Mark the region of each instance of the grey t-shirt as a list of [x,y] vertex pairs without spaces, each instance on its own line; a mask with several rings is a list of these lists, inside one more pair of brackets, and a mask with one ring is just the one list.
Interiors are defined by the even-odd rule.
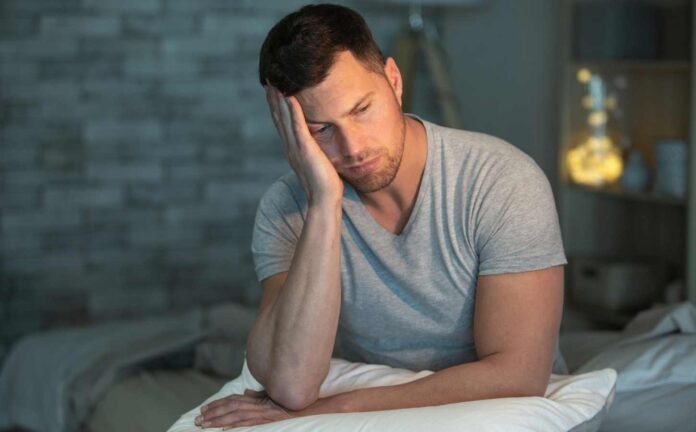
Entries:
[[[477,359],[472,331],[477,276],[536,270],[566,263],[553,196],[546,177],[532,159],[510,144],[489,135],[445,128],[422,120],[427,134],[427,158],[422,182],[410,217],[399,236],[387,231],[375,221],[361,202],[355,190],[347,183],[344,191],[341,242],[341,307],[338,334],[340,355],[348,360],[382,364],[416,370],[438,370]],[[295,174],[290,172],[273,184],[262,198],[257,212],[252,245],[258,280],[289,270],[295,247],[302,231],[307,209],[305,193]]]

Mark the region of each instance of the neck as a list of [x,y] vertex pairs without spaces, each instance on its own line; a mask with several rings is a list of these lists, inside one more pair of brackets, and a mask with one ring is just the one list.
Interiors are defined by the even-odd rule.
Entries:
[[399,168],[395,177],[391,184],[385,188],[371,193],[359,193],[362,203],[372,211],[409,214],[415,202],[425,167],[427,155],[427,137],[424,126],[421,122],[409,116],[405,116],[405,133],[403,154]]

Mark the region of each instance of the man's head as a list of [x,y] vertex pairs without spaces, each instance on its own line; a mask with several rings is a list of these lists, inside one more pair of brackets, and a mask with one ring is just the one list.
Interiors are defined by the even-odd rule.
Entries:
[[282,19],[270,32],[262,47],[259,71],[262,84],[270,84],[286,96],[294,96],[300,104],[310,133],[334,166],[341,177],[362,193],[376,192],[390,185],[399,170],[404,149],[406,125],[401,108],[402,85],[400,73],[393,59],[384,60],[363,18],[355,12],[343,7],[331,5],[315,5],[304,7]]
[[271,84],[287,96],[293,95],[304,89],[315,86],[324,80],[335,60],[337,54],[343,51],[349,51],[368,69],[377,73],[383,73],[384,59],[364,19],[356,12],[345,7],[327,4],[306,6],[286,16],[271,29],[261,48],[259,67],[259,78],[262,85]]

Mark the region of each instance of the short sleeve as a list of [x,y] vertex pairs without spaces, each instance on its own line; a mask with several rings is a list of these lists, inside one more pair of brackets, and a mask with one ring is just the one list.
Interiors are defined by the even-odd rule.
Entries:
[[567,263],[563,247],[557,212],[551,188],[545,175],[532,159],[525,155],[500,161],[489,174],[478,205],[476,229],[476,243],[479,259],[479,275],[486,275],[521,272],[537,270]]
[[303,198],[299,196],[287,180],[281,179],[272,185],[265,193],[260,202],[256,213],[251,248],[258,280],[261,281],[276,274],[288,271],[291,264],[295,248],[301,234],[304,221]]

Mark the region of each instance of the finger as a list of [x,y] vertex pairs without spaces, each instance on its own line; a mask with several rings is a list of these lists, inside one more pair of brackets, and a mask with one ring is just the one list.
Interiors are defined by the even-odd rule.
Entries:
[[286,99],[288,110],[292,124],[292,132],[298,139],[298,141],[306,141],[307,139],[311,139],[311,135],[305,119],[303,110],[299,102],[296,97],[291,96]]
[[205,405],[201,406],[201,411],[204,412],[210,409],[225,405],[226,404],[231,400],[235,400],[241,397],[245,397],[245,396],[238,395],[234,394],[216,400]]
[[250,396],[260,398],[258,397],[263,397],[267,396],[267,393],[264,391],[255,391],[251,389],[247,389],[244,391],[244,395],[246,396]]
[[253,415],[257,417],[262,417],[264,412],[269,408],[256,405],[247,405],[237,409],[220,412],[219,415],[211,416],[207,416],[200,420],[195,421],[196,425],[206,427],[229,425],[234,419],[234,421],[246,419]]
[[242,421],[248,421],[256,419],[263,420],[264,416],[262,411],[257,409],[245,409],[214,418],[215,419],[207,420],[201,424],[204,428],[231,426]]
[[220,404],[215,406],[211,406],[202,413],[202,421],[207,421],[228,414],[228,413],[242,410],[257,409],[259,405],[259,399],[255,398],[242,399],[235,399],[229,400],[224,404]]
[[258,398],[254,397],[238,395],[231,395],[215,401],[201,407],[201,412],[204,417],[209,416],[222,409],[223,410],[235,409],[235,407],[241,406],[245,403],[250,404],[255,404]]
[[281,137],[283,138],[283,149],[286,157],[293,166],[293,160],[297,159],[297,144],[298,140],[293,131],[292,123],[293,121],[290,111],[284,96],[280,92],[276,92],[277,112],[277,128]]

